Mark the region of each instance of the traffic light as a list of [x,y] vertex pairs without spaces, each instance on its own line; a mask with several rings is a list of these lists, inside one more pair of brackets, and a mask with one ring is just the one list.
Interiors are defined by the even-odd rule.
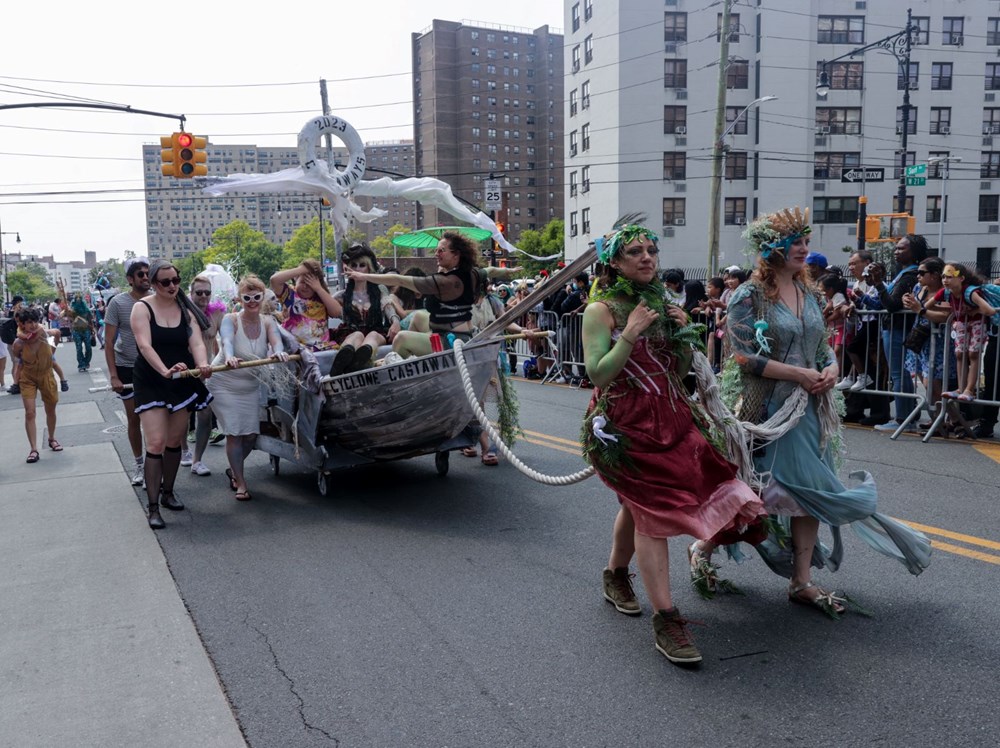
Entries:
[[168,137],[161,137],[161,162],[161,171],[164,176],[186,179],[207,174],[207,155],[204,150],[207,144],[207,138],[195,136],[185,132],[177,132]]
[[864,233],[866,242],[875,242],[879,240],[881,231],[881,222],[879,218],[870,216],[865,219],[865,228]]
[[[502,234],[504,234],[506,228],[504,222],[496,222],[496,226],[498,230]],[[494,241],[493,246],[494,252],[499,253],[503,253],[503,249],[500,244]]]

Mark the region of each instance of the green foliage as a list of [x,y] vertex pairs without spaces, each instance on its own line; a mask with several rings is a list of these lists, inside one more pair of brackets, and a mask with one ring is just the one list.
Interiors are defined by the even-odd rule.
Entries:
[[[563,220],[555,219],[546,224],[541,231],[528,230],[522,231],[517,244],[518,248],[532,255],[547,257],[557,255],[562,257],[564,250],[564,239],[565,225]],[[550,274],[556,272],[557,260],[543,261],[534,260],[516,253],[511,259],[514,263],[523,267],[529,276],[533,276],[543,269],[547,270]]]
[[397,236],[409,233],[410,229],[398,223],[389,228],[385,234],[374,238],[370,245],[377,257],[384,258],[410,257],[414,255],[412,248],[404,247],[398,247],[392,244],[392,239]]
[[[282,248],[268,241],[263,232],[253,229],[244,221],[234,221],[214,231],[212,238],[212,243],[208,248],[192,256],[191,270],[198,272],[210,263],[217,264],[225,268],[233,278],[237,280],[251,273],[256,275],[265,281],[282,266]],[[202,263],[202,267],[197,267],[197,263]]]
[[[309,259],[320,260],[320,229],[319,218],[315,217],[310,222],[298,228],[283,248],[281,259],[281,269],[288,269],[296,267],[304,260]],[[332,224],[328,221],[323,223],[328,250],[333,248],[332,239],[334,232]]]
[[111,259],[99,263],[89,271],[88,280],[91,285],[94,284],[101,275],[105,275],[112,286],[116,286],[120,288],[128,287],[125,279],[123,262],[116,259]]
[[205,249],[191,254],[173,262],[177,267],[182,280],[186,283],[190,283],[192,279],[198,275],[205,267]]
[[48,281],[46,268],[36,263],[23,263],[15,269],[10,269],[7,274],[7,282],[10,296],[21,295],[28,301],[36,302],[45,299],[51,300],[57,296],[56,290]]

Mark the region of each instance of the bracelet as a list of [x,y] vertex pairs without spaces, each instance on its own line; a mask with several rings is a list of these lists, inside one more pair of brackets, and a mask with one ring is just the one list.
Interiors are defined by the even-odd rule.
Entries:
[[628,343],[633,346],[636,344],[636,341],[628,338],[623,333],[620,337],[620,339],[624,340]]

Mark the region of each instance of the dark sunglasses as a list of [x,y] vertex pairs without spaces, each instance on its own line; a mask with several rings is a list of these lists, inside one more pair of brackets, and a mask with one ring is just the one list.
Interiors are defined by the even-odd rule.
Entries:
[[179,286],[181,282],[180,276],[175,276],[165,279],[157,279],[158,285],[165,288],[171,286]]
[[138,270],[133,273],[133,276],[140,278],[147,278],[149,274],[148,271],[144,271]]
[[212,290],[196,290],[192,292],[194,296],[207,296],[205,297],[211,296]]
[[244,303],[256,302],[260,302],[263,298],[264,294],[261,292],[253,294],[242,294],[241,297]]
[[931,271],[918,269],[916,273],[917,277],[921,276],[931,273],[929,272]]

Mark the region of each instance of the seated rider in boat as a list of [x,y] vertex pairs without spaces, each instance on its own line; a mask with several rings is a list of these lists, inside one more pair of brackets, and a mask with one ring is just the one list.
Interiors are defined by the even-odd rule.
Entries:
[[438,272],[422,279],[394,273],[384,274],[364,273],[349,269],[344,272],[347,278],[401,286],[424,295],[429,316],[430,332],[405,331],[396,335],[393,341],[393,350],[403,357],[427,355],[432,352],[430,333],[438,333],[444,343],[450,334],[463,342],[470,339],[473,332],[471,322],[473,305],[484,282],[483,276],[508,278],[519,272],[521,268],[478,268],[479,253],[472,241],[457,232],[445,232],[436,249]]
[[[342,324],[332,332],[331,338],[341,346],[332,366],[331,375],[337,375],[369,368],[372,364],[373,355],[387,340],[391,341],[400,330],[400,318],[392,303],[393,298],[386,287],[378,283],[352,277],[347,282],[345,289],[334,294],[333,298],[343,307]],[[357,244],[344,251],[343,264],[345,269],[373,275],[379,278],[377,260],[373,251],[365,244]]]
[[[303,345],[314,350],[321,350],[333,346],[329,341],[329,319],[342,317],[342,305],[331,296],[319,261],[308,259],[295,268],[279,271],[270,277],[270,287],[285,312],[282,326]],[[288,283],[294,279],[294,286]]]

